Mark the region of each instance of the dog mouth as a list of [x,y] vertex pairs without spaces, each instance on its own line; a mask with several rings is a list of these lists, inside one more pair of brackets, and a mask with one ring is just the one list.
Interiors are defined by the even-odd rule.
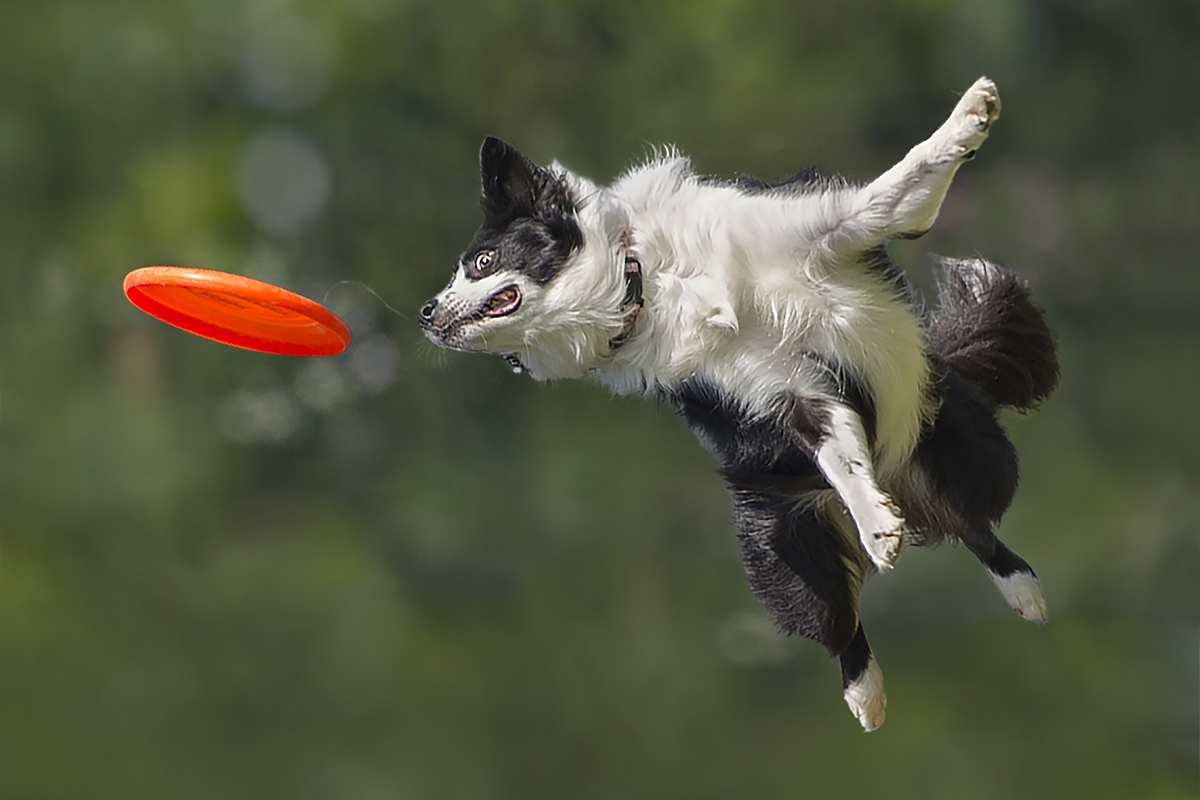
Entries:
[[518,286],[510,285],[493,294],[480,308],[479,313],[484,317],[492,318],[505,316],[514,312],[520,307],[522,300],[522,294]]

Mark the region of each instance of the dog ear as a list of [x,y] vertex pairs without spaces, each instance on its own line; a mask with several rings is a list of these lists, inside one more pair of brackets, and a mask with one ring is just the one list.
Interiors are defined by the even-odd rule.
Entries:
[[515,148],[494,137],[488,137],[481,146],[480,161],[483,193],[482,206],[488,220],[506,222],[519,217],[533,215],[542,189],[550,178],[545,170],[535,165]]

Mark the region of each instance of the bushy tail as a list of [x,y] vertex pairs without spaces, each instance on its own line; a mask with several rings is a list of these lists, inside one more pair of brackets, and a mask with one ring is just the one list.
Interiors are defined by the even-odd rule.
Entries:
[[979,258],[964,260],[942,259],[943,275],[939,285],[938,306],[929,319],[931,339],[936,352],[959,374],[973,383],[998,405],[1024,410],[1034,408],[1051,394],[1059,380],[1059,368],[1054,337],[1041,311],[1034,303],[1027,282],[1015,274]]

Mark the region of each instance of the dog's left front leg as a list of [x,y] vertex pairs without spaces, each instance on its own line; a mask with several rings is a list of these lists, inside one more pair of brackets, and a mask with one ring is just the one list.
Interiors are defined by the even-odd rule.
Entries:
[[994,82],[981,77],[964,95],[948,119],[931,137],[915,147],[898,163],[869,184],[849,196],[847,206],[831,234],[829,242],[834,249],[861,251],[897,237],[912,238],[925,233],[934,223],[951,182],[958,168],[973,157],[986,138],[993,122],[1000,116],[1000,102]]
[[839,496],[857,527],[862,545],[873,562],[880,571],[892,568],[905,547],[904,522],[896,505],[877,485],[869,448],[861,419],[852,409],[840,404],[833,404],[830,408],[827,425],[815,449],[815,461],[822,475]]

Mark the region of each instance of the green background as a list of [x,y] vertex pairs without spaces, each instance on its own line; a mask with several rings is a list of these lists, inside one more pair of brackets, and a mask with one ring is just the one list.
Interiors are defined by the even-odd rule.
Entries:
[[[1200,539],[1200,273],[1193,236],[1200,216],[1200,6],[1192,0],[675,0],[440,0],[4,0],[0,23],[0,797],[23,798],[1115,798],[1197,798]],[[652,399],[615,398],[587,380],[540,386],[491,358],[436,351],[412,324],[413,309],[443,286],[478,221],[477,146],[488,133],[605,182],[663,142],[680,146],[704,174],[780,177],[806,166],[869,180],[930,133],[979,74],[997,80],[1005,111],[978,159],[961,171],[933,233],[891,251],[928,291],[930,254],[984,255],[1028,275],[1060,338],[1064,383],[1040,413],[1006,418],[1021,449],[1024,481],[1001,535],[1036,567],[1046,589],[1052,620],[1042,629],[1016,618],[965,549],[914,551],[866,588],[862,612],[888,683],[889,722],[865,736],[842,702],[837,664],[811,643],[775,637],[749,592],[736,553],[729,503],[707,457],[668,408]],[[341,279],[366,282],[406,319],[354,284],[334,287],[327,300],[356,334],[348,353],[325,360],[258,355],[199,339],[141,314],[121,296],[121,279],[130,268],[165,262],[261,276],[320,300]]]

